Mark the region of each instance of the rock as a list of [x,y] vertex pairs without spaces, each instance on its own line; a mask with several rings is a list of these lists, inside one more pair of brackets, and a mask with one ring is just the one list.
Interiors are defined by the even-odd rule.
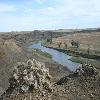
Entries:
[[26,84],[24,84],[21,86],[21,90],[25,92],[27,92],[29,90],[29,86]]
[[31,66],[29,67],[33,66],[33,61],[32,60],[28,60],[27,62],[28,66]]
[[28,92],[30,89],[32,92],[32,88],[33,90],[38,89],[40,91],[44,90],[45,89],[49,91],[50,93],[52,90],[50,82],[51,78],[52,78],[50,74],[49,73],[49,69],[45,67],[45,64],[41,62],[37,61],[34,59],[32,60],[28,60],[27,63],[19,62],[18,63],[14,68],[13,74],[12,78],[13,76],[14,79],[15,80],[10,83],[14,86],[16,85],[14,84],[18,84],[20,88],[18,89],[24,92]]
[[19,77],[15,72],[13,76],[14,78],[14,79],[18,80]]
[[61,85],[69,80],[68,76],[66,76],[62,78],[55,84],[60,85]]
[[86,76],[90,76],[95,75],[99,72],[98,71],[94,66],[87,64],[83,64],[79,65],[79,66],[73,74],[76,73],[77,73],[78,76],[83,76],[81,75]]
[[0,95],[4,93],[4,91],[5,91],[3,87],[0,87]]

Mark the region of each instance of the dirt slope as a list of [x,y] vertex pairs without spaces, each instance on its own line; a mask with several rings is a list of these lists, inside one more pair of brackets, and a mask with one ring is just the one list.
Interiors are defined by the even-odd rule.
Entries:
[[28,60],[28,59],[32,59],[33,58],[37,60],[45,63],[46,64],[46,68],[47,66],[50,70],[50,73],[53,77],[54,81],[58,80],[65,75],[67,75],[69,73],[66,67],[63,66],[58,64],[50,59],[48,59],[42,56],[33,55],[32,52],[29,52],[26,50],[27,49],[22,46],[24,45],[19,44],[17,40],[17,42],[13,39],[8,40],[4,41],[3,39],[0,39],[0,95],[7,89],[9,85],[9,81],[8,80],[11,75],[11,74],[13,70],[13,65],[14,67],[16,63],[19,62],[24,62]]
[[8,84],[9,86],[8,80],[10,76],[12,69],[13,64],[18,61],[20,61],[23,56],[20,55],[23,55],[22,50],[15,42],[14,40],[8,40],[4,41],[3,39],[0,39],[0,95],[6,88],[7,90]]

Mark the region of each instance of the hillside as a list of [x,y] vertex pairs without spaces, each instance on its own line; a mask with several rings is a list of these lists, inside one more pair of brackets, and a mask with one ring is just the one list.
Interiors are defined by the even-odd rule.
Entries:
[[69,73],[66,67],[63,66],[58,64],[55,62],[42,56],[33,55],[31,51],[30,53],[25,46],[24,44],[23,46],[21,42],[20,44],[20,42],[13,39],[6,39],[8,40],[0,38],[0,95],[5,92],[8,88],[9,86],[9,78],[11,77],[13,69],[17,62],[24,62],[28,60],[29,59],[33,59],[33,58],[45,63],[47,68],[50,68],[50,73],[53,77],[54,80],[53,81],[60,79],[60,78]]
[[63,42],[67,43],[68,46],[71,46],[71,42],[72,40],[77,41],[80,43],[80,48],[87,49],[89,47],[93,50],[100,50],[100,32],[96,32],[90,33],[86,32],[88,33],[83,34],[85,33],[81,33],[71,34],[61,37],[54,39],[53,38],[53,42],[58,43],[60,42],[65,43]]
[[[79,41],[80,43],[80,48],[88,50],[87,49],[89,45],[92,51],[94,49],[98,51],[100,50],[100,29],[90,29],[70,30],[64,30],[60,29],[62,30],[58,30],[40,31],[38,30],[26,32],[14,32],[4,33],[0,34],[0,95],[3,94],[7,90],[10,85],[9,80],[12,76],[14,68],[15,65],[19,62],[27,62],[28,59],[34,59],[43,63],[45,63],[45,67],[48,69],[49,68],[50,75],[52,76],[52,87],[54,91],[51,94],[47,95],[48,97],[44,96],[46,97],[43,96],[43,100],[48,100],[48,98],[51,100],[67,100],[65,99],[72,100],[91,100],[91,98],[94,100],[99,100],[100,98],[100,96],[98,95],[100,92],[100,86],[99,82],[100,78],[97,78],[99,75],[88,76],[86,80],[83,76],[79,77],[69,77],[70,73],[70,72],[66,67],[56,63],[56,62],[51,59],[47,58],[42,55],[37,55],[27,49],[30,44],[35,41],[45,40],[51,37],[52,35],[53,39],[53,43],[48,45],[58,48],[58,44],[56,43],[60,42],[64,43],[65,42],[69,45],[67,46],[71,46],[70,41],[71,43],[71,40]],[[21,85],[17,85],[19,86],[12,92],[15,93],[14,96],[9,96],[12,97],[6,100],[15,100],[20,100],[27,98],[26,100],[28,100],[30,99],[30,95],[37,100],[38,95],[39,95],[37,90],[37,92],[35,91],[32,95],[28,90],[25,94],[21,93],[17,95],[15,94],[19,92],[15,90],[20,88],[18,87]],[[58,82],[62,80],[64,80],[62,84],[55,84]],[[61,49],[65,49],[63,43],[61,46]],[[99,64],[98,67],[100,67]],[[41,93],[40,96],[41,98]],[[98,88],[97,86],[98,84]]]
[[[16,45],[16,44],[14,40],[9,40],[5,41],[2,39],[0,39],[0,89],[4,90],[7,89],[8,85],[9,85],[8,80],[10,76],[12,69],[13,64],[17,61],[19,60],[20,62],[21,58],[23,58],[22,53],[22,49]],[[3,92],[0,90],[1,93],[0,94]]]

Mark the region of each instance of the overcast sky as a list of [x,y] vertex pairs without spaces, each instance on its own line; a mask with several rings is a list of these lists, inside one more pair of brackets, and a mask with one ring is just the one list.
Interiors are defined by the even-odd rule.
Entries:
[[72,28],[82,28],[99,27],[100,25],[100,0],[0,0],[0,31],[23,31],[39,29],[62,29],[67,28],[65,29]]

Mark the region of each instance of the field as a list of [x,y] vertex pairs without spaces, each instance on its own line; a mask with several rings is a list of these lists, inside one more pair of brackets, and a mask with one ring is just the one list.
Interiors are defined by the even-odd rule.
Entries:
[[63,42],[67,43],[68,46],[71,46],[71,42],[72,40],[77,41],[80,43],[80,48],[83,49],[87,49],[88,47],[92,50],[95,50],[100,51],[100,32],[96,32],[98,33],[87,33],[83,34],[85,33],[80,33],[68,35],[62,37],[56,38],[53,39],[53,43],[55,43],[55,44],[60,42],[65,43]]

